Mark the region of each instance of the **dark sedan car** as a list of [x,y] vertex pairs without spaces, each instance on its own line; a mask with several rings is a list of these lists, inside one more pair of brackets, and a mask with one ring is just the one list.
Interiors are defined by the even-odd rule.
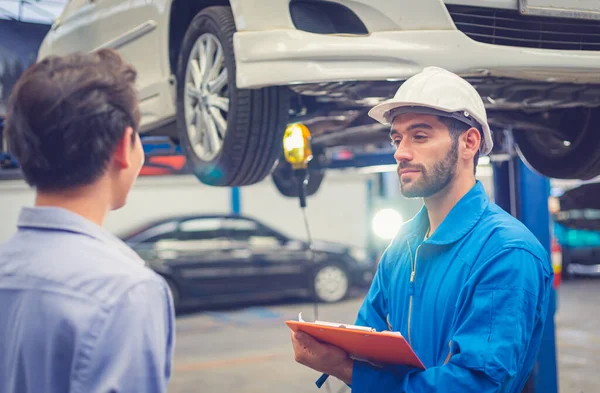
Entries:
[[373,276],[375,265],[361,251],[333,243],[315,242],[311,251],[306,242],[290,238],[262,223],[249,217],[218,215],[205,215],[170,218],[150,224],[132,234],[122,238],[146,261],[147,265],[166,279],[172,290],[176,307],[197,304],[227,303],[243,300],[293,295],[310,296],[321,302],[336,302],[345,298],[351,286],[368,286]]

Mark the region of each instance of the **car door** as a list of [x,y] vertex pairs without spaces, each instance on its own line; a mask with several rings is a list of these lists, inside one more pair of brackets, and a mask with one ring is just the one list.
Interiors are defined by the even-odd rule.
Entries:
[[251,246],[252,235],[256,233],[257,227],[257,222],[240,217],[229,217],[225,219],[224,223],[229,240],[229,246],[232,256],[236,258],[237,263],[231,273],[237,283],[236,288],[239,293],[254,294],[268,292],[270,287],[268,282],[264,280],[266,265],[259,263]]
[[93,2],[89,0],[69,0],[58,17],[53,23],[42,44],[39,51],[39,57],[44,57],[49,54],[58,55],[63,55],[78,51],[86,52],[93,49],[94,36],[95,32],[89,29],[89,25],[96,16],[96,8]]
[[148,96],[155,96],[159,93],[154,86],[166,80],[168,71],[164,66],[168,64],[168,48],[161,38],[169,36],[164,31],[168,26],[166,16],[168,12],[167,6],[170,2],[156,1],[122,0],[87,0],[93,3],[95,8],[94,17],[90,19],[87,27],[92,33],[94,39],[90,43],[91,49],[110,48],[117,50],[126,62],[131,63],[137,70],[137,85],[142,103]]
[[[137,86],[144,116],[151,114],[155,117],[159,116],[161,104],[155,99],[163,93],[170,74],[168,44],[168,2],[128,0],[70,0],[51,28],[39,51],[40,58],[50,54],[61,55],[78,51],[87,52],[103,48],[111,48],[117,50],[125,61],[133,65],[137,72]],[[153,102],[160,107],[145,107]],[[161,100],[167,100],[171,97],[160,97]]]
[[198,296],[236,296],[246,294],[254,290],[254,286],[246,279],[250,273],[248,269],[251,265],[251,255],[248,249],[237,243],[233,242],[223,219],[219,217],[212,218],[193,218],[180,223],[175,249],[177,253],[173,267],[187,284],[190,292]]
[[283,291],[301,288],[306,288],[307,284],[304,273],[307,269],[308,251],[302,242],[290,239],[259,222],[253,220],[241,218],[233,218],[228,220],[228,226],[231,230],[232,236],[236,241],[242,242],[252,255],[253,273],[251,279],[257,286],[265,291]]
[[128,236],[125,240],[138,254],[146,263],[150,267],[154,270],[160,273],[169,273],[169,270],[173,253],[164,245],[177,240],[178,221],[170,221],[159,224],[153,225],[140,231],[134,235]]

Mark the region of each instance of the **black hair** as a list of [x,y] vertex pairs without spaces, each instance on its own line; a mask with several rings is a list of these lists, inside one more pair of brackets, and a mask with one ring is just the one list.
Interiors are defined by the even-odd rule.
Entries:
[[[466,132],[472,127],[469,125],[456,119],[443,116],[438,116],[439,120],[448,128],[451,138],[452,136],[453,143],[457,143],[459,136]],[[476,174],[476,170],[479,158],[480,153],[479,150],[475,154],[473,163],[474,165],[474,174]],[[482,137],[481,143],[483,143],[483,136],[481,130],[477,129]]]
[[133,127],[134,139],[139,126],[140,118],[135,83],[137,74],[134,68],[123,61],[115,50],[104,49],[91,53],[76,53],[65,56],[50,56],[28,68],[17,82],[9,100],[5,131],[9,150],[17,159],[27,183],[40,191],[56,191],[90,184],[97,180],[106,170],[108,163],[127,127]]

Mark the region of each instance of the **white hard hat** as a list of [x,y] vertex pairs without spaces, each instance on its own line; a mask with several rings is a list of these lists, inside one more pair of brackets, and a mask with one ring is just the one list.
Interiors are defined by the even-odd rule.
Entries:
[[369,116],[383,124],[389,125],[397,114],[404,113],[424,113],[446,115],[476,127],[482,132],[482,142],[480,148],[480,155],[488,155],[493,147],[492,135],[487,120],[486,110],[480,95],[472,85],[462,78],[455,74],[439,67],[426,67],[423,71],[411,77],[401,85],[392,99],[377,105],[369,111]]

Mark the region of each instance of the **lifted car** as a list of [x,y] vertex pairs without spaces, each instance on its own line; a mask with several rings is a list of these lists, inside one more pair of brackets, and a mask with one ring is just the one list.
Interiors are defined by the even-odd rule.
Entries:
[[[596,16],[600,0],[573,2],[569,0],[540,1],[512,0],[477,2],[470,0],[396,0],[230,0],[176,0],[133,2],[121,0],[71,0],[53,25],[39,50],[39,57],[109,47],[117,49],[139,72],[139,92],[143,116],[141,132],[145,135],[166,135],[182,145],[197,177],[205,184],[220,186],[241,186],[256,183],[271,174],[280,191],[286,195],[294,195],[296,190],[282,156],[282,135],[288,122],[304,122],[311,130],[319,162],[331,147],[362,147],[387,143],[389,131],[366,116],[370,107],[393,96],[400,83],[430,65],[440,66],[463,76],[477,88],[486,103],[490,125],[496,132],[511,129],[521,157],[537,172],[552,178],[591,178],[600,174],[600,21]],[[316,174],[309,193],[317,192],[323,173]]]

